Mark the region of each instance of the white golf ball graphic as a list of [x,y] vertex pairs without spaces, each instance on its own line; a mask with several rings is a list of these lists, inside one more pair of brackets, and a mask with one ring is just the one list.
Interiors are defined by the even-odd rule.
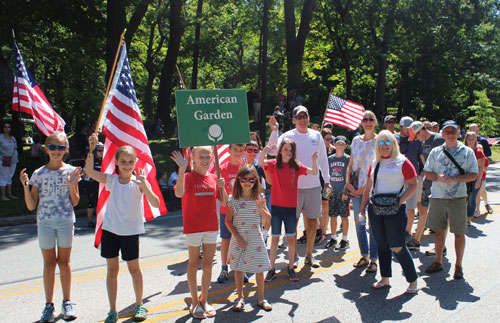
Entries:
[[220,126],[216,124],[214,124],[210,126],[208,131],[210,136],[215,139],[221,136],[222,132],[222,130]]

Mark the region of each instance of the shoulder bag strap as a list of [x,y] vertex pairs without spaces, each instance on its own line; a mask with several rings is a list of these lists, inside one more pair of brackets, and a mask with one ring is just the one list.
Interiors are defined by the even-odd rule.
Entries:
[[445,147],[443,144],[442,149],[443,151],[450,160],[459,171],[460,174],[463,175],[465,174],[465,172],[464,170],[453,157],[448,151],[446,151]]
[[374,173],[374,180],[372,188],[372,195],[373,195],[376,184],[377,176],[380,164],[379,162],[378,162],[375,168]]

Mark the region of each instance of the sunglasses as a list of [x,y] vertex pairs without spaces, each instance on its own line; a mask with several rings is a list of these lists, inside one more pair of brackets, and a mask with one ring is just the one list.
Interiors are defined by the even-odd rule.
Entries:
[[55,150],[62,152],[66,150],[67,146],[68,145],[61,145],[47,144],[47,149],[48,147],[49,151],[57,151]]
[[385,143],[387,146],[391,146],[392,145],[392,141],[388,140],[384,141],[379,141],[378,144],[381,148]]
[[388,124],[394,124],[397,122],[395,120],[391,120],[386,122]]
[[308,115],[300,115],[295,117],[296,120],[300,120],[307,119],[308,117]]
[[374,122],[376,120],[372,118],[364,118],[363,117],[362,122],[366,123],[370,122]]
[[254,183],[257,181],[257,178],[253,177],[248,178],[246,177],[239,177],[240,182],[242,183],[246,183],[248,180],[248,182],[253,184]]
[[250,148],[246,150],[248,153],[257,153],[261,150],[257,149],[252,149]]
[[331,142],[333,139],[334,138],[324,138],[325,141]]
[[96,152],[103,152],[103,149],[97,149]]

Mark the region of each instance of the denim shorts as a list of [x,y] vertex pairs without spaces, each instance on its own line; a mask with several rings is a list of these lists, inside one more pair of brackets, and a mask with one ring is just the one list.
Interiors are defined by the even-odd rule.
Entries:
[[227,227],[225,223],[225,221],[226,215],[221,213],[220,216],[220,226],[219,224],[220,230],[220,235],[221,239],[231,239],[231,233]]
[[37,224],[37,229],[39,245],[40,249],[52,249],[56,247],[56,244],[60,248],[71,248],[73,239],[74,231],[74,220],[71,218],[54,218],[52,219],[39,220]]
[[283,207],[277,206],[272,205],[271,210],[271,233],[272,237],[278,237],[281,235],[281,231],[282,223],[284,223],[286,236],[291,236],[295,235],[296,231],[296,225],[297,221],[296,214],[296,208]]

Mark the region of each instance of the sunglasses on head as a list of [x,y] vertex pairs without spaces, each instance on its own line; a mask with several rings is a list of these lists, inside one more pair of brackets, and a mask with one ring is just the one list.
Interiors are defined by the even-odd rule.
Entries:
[[49,151],[61,151],[61,152],[66,150],[67,146],[68,145],[61,145],[47,144],[47,147]]
[[363,118],[362,121],[363,122],[367,123],[369,122],[373,122],[376,120],[372,118]]
[[392,141],[388,140],[384,141],[379,141],[378,144],[380,147],[384,145],[385,143],[387,146],[391,146],[392,145]]
[[295,119],[300,120],[307,119],[308,117],[308,115],[299,115],[295,117]]
[[258,153],[260,150],[256,148],[256,149],[247,148],[246,151],[249,153]]
[[257,180],[257,178],[253,177],[248,178],[246,177],[239,177],[240,182],[242,183],[246,183],[248,181],[250,183],[255,183]]

